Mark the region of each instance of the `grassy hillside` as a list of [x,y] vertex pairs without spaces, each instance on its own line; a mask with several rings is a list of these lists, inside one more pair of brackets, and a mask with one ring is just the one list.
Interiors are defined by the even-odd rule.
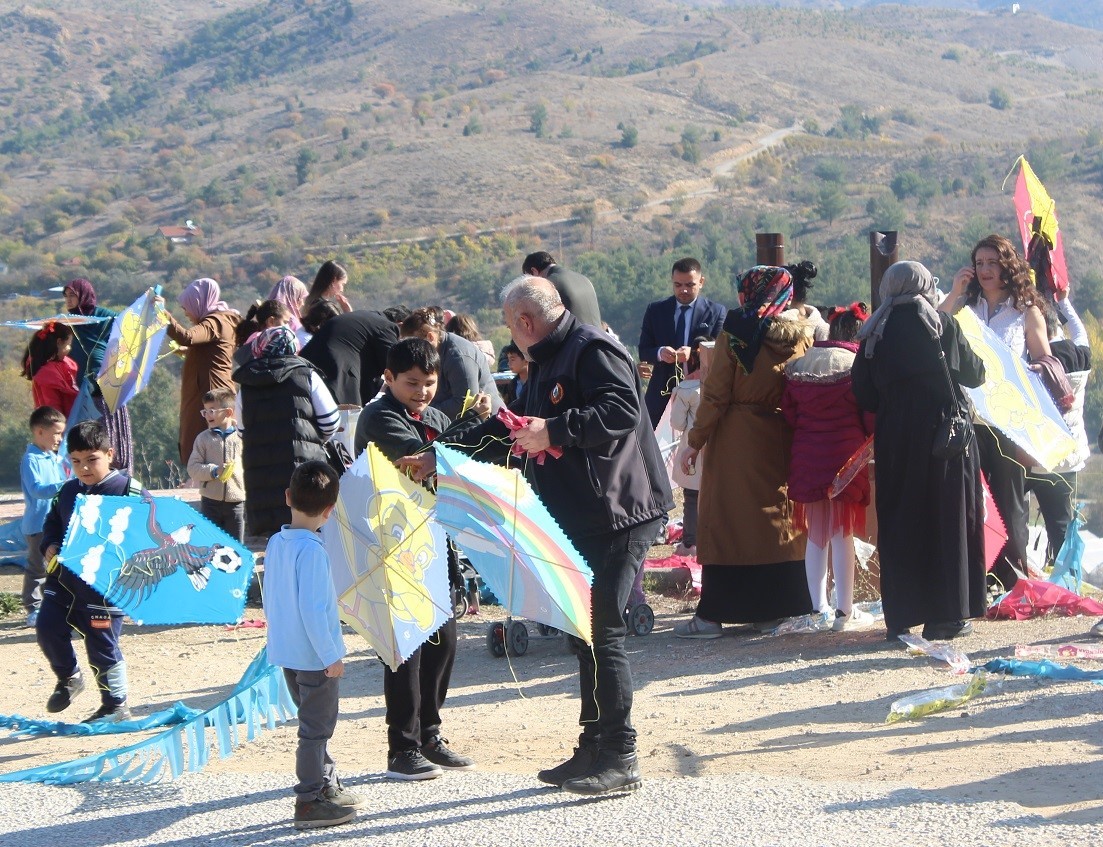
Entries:
[[[201,270],[253,291],[289,270],[309,275],[311,261],[333,254],[363,261],[353,287],[380,303],[409,278],[390,256],[378,260],[379,242],[501,229],[520,250],[541,239],[570,253],[628,245],[658,256],[717,201],[741,220],[781,222],[797,244],[822,253],[840,250],[881,218],[904,228],[909,252],[940,266],[952,257],[960,232],[971,218],[1009,223],[1009,197],[999,187],[1018,153],[1036,152],[1060,207],[1071,258],[1087,271],[1103,225],[1091,212],[1099,194],[1099,128],[1103,126],[1103,34],[1033,16],[882,6],[842,11],[639,2],[405,0],[401,5],[333,0],[228,0],[219,4],[48,2],[0,2],[0,108],[7,130],[0,142],[0,258],[10,266],[0,289],[40,288],[81,271],[128,294],[151,279],[166,280],[170,291]],[[437,261],[414,269],[413,278],[444,299],[471,259],[462,249],[453,269]],[[205,230],[199,248],[172,251],[152,233],[190,218]],[[795,125],[801,130],[750,163],[739,159],[772,131]],[[923,179],[892,206],[888,187],[904,172]],[[473,259],[476,266],[505,262],[498,248]],[[826,159],[839,165],[831,180],[816,173]]]
[[[495,343],[506,340],[494,296],[528,250],[546,248],[594,279],[609,323],[631,344],[645,303],[666,293],[671,260],[686,253],[702,257],[712,297],[731,303],[736,274],[754,261],[754,232],[781,231],[790,259],[811,258],[821,267],[813,301],[827,304],[868,297],[868,230],[899,229],[902,257],[923,260],[947,281],[982,234],[1015,231],[1007,172],[1025,151],[1057,201],[1079,305],[1103,317],[1103,278],[1094,254],[1103,237],[1103,32],[1092,30],[1097,4],[1024,2],[1024,13],[988,12],[965,0],[955,9],[861,3],[689,4],[664,0],[410,0],[389,4],[356,0],[223,0],[213,3],[0,0],[0,296],[41,289],[78,275],[90,276],[108,305],[123,305],[150,282],[162,283],[170,300],[190,278],[214,275],[239,307],[289,271],[307,279],[324,258],[336,257],[350,269],[352,297],[360,305],[439,303],[474,312]],[[140,416],[148,475],[172,457],[170,372],[162,367],[160,387]],[[12,369],[27,338],[9,329],[0,333],[0,406],[22,410],[27,386]],[[172,248],[155,230],[191,219],[204,230],[196,245]],[[42,314],[60,304],[25,297],[0,300],[0,319]],[[19,446],[22,412],[5,419],[5,444]],[[1082,27],[1058,23],[1030,11],[1069,12]],[[1103,391],[1092,389],[1090,418],[1103,414]]]

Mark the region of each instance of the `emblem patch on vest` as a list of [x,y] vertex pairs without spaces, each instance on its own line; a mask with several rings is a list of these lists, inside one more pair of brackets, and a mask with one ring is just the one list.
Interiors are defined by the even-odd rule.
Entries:
[[553,404],[557,404],[562,401],[564,394],[564,390],[561,383],[557,382],[550,391],[549,398]]

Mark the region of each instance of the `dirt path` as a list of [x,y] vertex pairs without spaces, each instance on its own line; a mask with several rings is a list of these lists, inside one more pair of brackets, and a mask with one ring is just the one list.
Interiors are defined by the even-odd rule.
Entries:
[[[671,628],[687,608],[682,601],[652,597],[658,612],[655,632],[629,641],[637,692],[634,710],[645,774],[670,777],[745,774],[795,777],[814,781],[905,784],[933,794],[977,800],[1002,799],[1069,823],[1103,823],[1103,759],[1100,748],[1100,688],[1094,684],[1017,680],[956,710],[915,723],[883,724],[893,699],[956,681],[943,667],[884,644],[883,631],[770,637],[732,630],[717,642],[685,642],[672,637]],[[445,732],[455,748],[476,758],[483,771],[528,775],[569,755],[577,731],[576,666],[559,639],[533,639],[526,655],[509,660],[492,658],[484,646],[487,621],[497,609],[484,609],[484,615],[463,620],[456,670],[446,711]],[[264,630],[211,627],[148,629],[129,626],[124,637],[135,710],[143,715],[181,699],[196,707],[222,700],[264,641]],[[350,666],[342,694],[342,718],[333,745],[346,774],[380,773],[385,763],[381,666],[358,636],[349,634]],[[41,717],[53,682],[29,631],[13,617],[0,622],[0,652],[5,683],[0,691],[0,713]],[[979,622],[976,634],[961,645],[976,660],[1013,655],[1014,644],[1085,641],[1090,620],[1055,619],[1015,623]],[[109,737],[18,740],[0,737],[0,770],[7,771],[99,752],[119,745]],[[209,766],[210,772],[268,772],[289,768],[295,731],[285,727]],[[94,697],[87,692],[72,706],[71,719],[80,719],[95,708]],[[12,591],[18,576],[12,567],[0,571],[0,590]]]

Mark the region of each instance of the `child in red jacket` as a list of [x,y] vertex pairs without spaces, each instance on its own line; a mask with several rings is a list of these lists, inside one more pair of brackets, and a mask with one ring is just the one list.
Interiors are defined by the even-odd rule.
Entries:
[[67,418],[78,395],[76,378],[78,367],[74,360],[68,356],[74,336],[72,328],[65,324],[51,321],[47,323],[33,335],[24,354],[23,375],[32,382],[32,389],[35,407],[49,406],[59,410]]
[[[873,418],[859,409],[851,387],[851,369],[858,346],[856,333],[869,314],[865,304],[855,303],[845,308],[837,307],[831,316],[828,340],[815,342],[805,355],[786,365],[786,385],[782,399],[782,412],[793,429],[788,495],[795,504],[795,525],[807,532],[806,573],[814,612],[812,619],[816,629],[840,631],[871,625],[874,618],[853,605],[855,558],[853,536],[864,532],[866,509],[870,500],[868,472],[864,467],[838,496],[829,500],[828,492],[839,470],[873,432]],[[826,592],[829,551],[836,590],[837,609],[831,609]]]

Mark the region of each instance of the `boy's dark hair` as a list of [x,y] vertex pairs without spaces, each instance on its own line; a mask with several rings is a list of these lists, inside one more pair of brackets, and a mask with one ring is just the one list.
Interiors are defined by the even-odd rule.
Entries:
[[93,420],[85,420],[75,425],[69,432],[66,439],[67,448],[70,453],[86,451],[99,451],[106,452],[112,448],[111,440],[105,427],[101,422]]
[[209,403],[217,403],[220,407],[233,408],[235,397],[235,392],[227,388],[216,388],[205,393],[202,401],[204,404]]
[[289,497],[291,507],[307,516],[314,517],[320,515],[324,510],[337,502],[340,485],[338,473],[326,462],[314,460],[301,464],[294,470],[289,485]]
[[556,263],[551,254],[545,251],[537,251],[526,256],[522,264],[522,273],[527,274],[535,274],[537,275]]
[[515,342],[511,341],[501,349],[501,356],[505,357],[511,354],[523,357],[523,354]]
[[438,373],[440,369],[440,359],[438,351],[431,343],[421,338],[413,337],[400,340],[391,347],[387,354],[386,367],[394,377],[416,367],[428,374]]
[[58,410],[50,406],[40,406],[33,411],[29,419],[29,428],[33,430],[38,427],[51,426],[57,423],[66,423],[66,417]]
[[678,260],[673,264],[671,274],[676,273],[702,273],[702,267],[697,259],[690,257],[686,257]]
[[400,304],[386,308],[382,313],[388,320],[395,324],[400,324],[410,315],[412,311],[409,307]]

